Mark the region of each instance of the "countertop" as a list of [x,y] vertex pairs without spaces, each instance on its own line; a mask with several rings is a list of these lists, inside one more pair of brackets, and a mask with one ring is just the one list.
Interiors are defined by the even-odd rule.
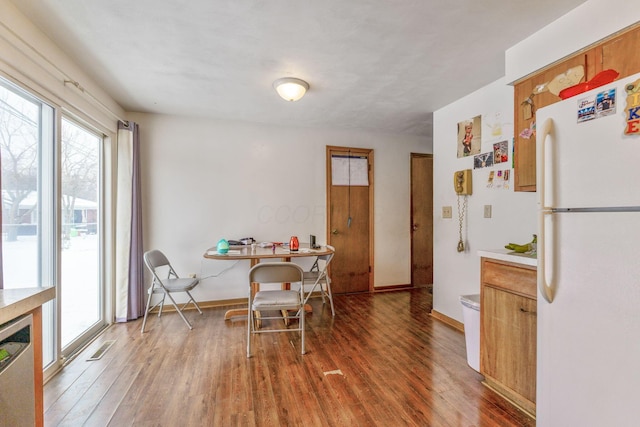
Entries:
[[492,249],[488,250],[481,250],[476,253],[481,257],[491,258],[499,260],[521,264],[530,266],[537,267],[537,258],[531,255],[519,253],[516,253],[507,249]]
[[55,287],[34,287],[30,288],[8,289],[0,289],[0,324],[3,324],[19,317],[31,311],[47,302],[55,298]]

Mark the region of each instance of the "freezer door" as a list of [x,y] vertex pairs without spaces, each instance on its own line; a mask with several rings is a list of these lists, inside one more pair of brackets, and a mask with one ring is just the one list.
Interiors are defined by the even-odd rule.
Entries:
[[[625,135],[626,119],[626,99],[625,84],[640,79],[640,74],[633,76],[574,97],[538,110],[536,114],[536,123],[540,132],[548,118],[553,121],[553,129],[549,137],[544,140],[541,136],[537,142],[537,149],[546,151],[544,158],[538,157],[538,176],[545,175],[547,179],[545,184],[546,206],[566,208],[589,207],[640,206],[640,136]],[[578,111],[584,99],[595,99],[597,94],[608,91],[612,88],[616,88],[616,113],[578,123]],[[545,167],[545,174],[540,170]]]
[[547,245],[554,244],[546,250],[547,280],[553,285],[554,303],[550,304],[538,296],[537,373],[537,424],[543,426],[612,426],[635,425],[640,417],[640,407],[637,403],[640,387],[640,213],[569,213],[555,214],[549,219]]

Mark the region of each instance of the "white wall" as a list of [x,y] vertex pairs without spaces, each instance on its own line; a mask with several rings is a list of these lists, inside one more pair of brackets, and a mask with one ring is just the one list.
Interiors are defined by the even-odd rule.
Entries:
[[637,0],[589,0],[506,51],[505,60],[506,77],[508,82],[513,82],[526,76],[550,64],[574,53],[640,21],[640,10]]
[[[432,153],[431,141],[423,137],[347,131],[285,128],[245,123],[137,113],[129,117],[140,124],[141,134],[142,177],[144,210],[143,214],[145,249],[156,248],[164,250],[180,274],[196,273],[200,276],[216,275],[234,262],[203,260],[202,254],[221,238],[234,239],[251,236],[260,241],[287,241],[292,234],[307,242],[309,234],[315,234],[321,243],[325,243],[326,217],[325,160],[327,145],[374,148],[375,287],[410,283],[410,236],[409,232],[410,208],[410,152]],[[248,261],[242,261],[221,276],[203,280],[196,297],[201,300],[220,300],[245,297]]]
[[[1,55],[0,74],[12,81],[24,87],[53,104],[62,106],[72,114],[76,114],[82,119],[106,133],[117,131],[117,116],[124,117],[124,110],[71,59],[9,2],[5,0],[0,0],[0,49]],[[113,113],[109,113],[72,85],[63,83],[67,80],[75,80]]]
[[[435,112],[434,117],[434,239],[434,310],[462,322],[460,295],[479,292],[479,258],[476,250],[498,248],[509,242],[523,243],[529,241],[536,231],[535,208],[535,193],[525,193],[509,191],[499,192],[489,190],[482,184],[487,180],[483,169],[473,171],[474,194],[469,197],[469,211],[467,235],[468,248],[464,254],[457,253],[458,229],[455,210],[456,199],[452,189],[452,175],[454,171],[472,167],[472,159],[457,159],[455,150],[457,122],[482,114],[489,114],[495,111],[513,112],[513,88],[506,84],[522,78],[551,63],[571,54],[635,23],[640,21],[640,11],[635,0],[590,0],[506,51],[506,77],[495,82]],[[454,218],[450,220],[441,219],[441,206],[454,206]],[[483,219],[483,207],[486,203],[493,205],[493,219]],[[489,146],[483,144],[482,152],[489,150]]]
[[[243,237],[250,234],[259,239],[286,239],[293,233],[303,236],[313,232],[323,241],[325,225],[324,145],[369,147],[375,150],[376,193],[375,198],[375,286],[410,283],[409,210],[409,152],[431,153],[432,147],[430,140],[406,136],[325,130],[300,130],[132,113],[131,118],[141,123],[145,201],[145,247],[165,247],[181,272],[214,273],[224,267],[202,261],[201,254],[221,237]],[[506,52],[507,77],[437,111],[434,115],[434,309],[461,321],[461,312],[458,296],[479,291],[479,260],[475,254],[478,249],[498,247],[509,241],[523,242],[529,240],[532,230],[535,196],[527,193],[497,192],[483,188],[484,172],[474,171],[474,195],[469,198],[469,218],[466,238],[468,245],[467,253],[456,253],[457,234],[456,201],[452,188],[452,171],[472,167],[471,159],[456,159],[456,122],[477,115],[513,109],[512,90],[503,83],[516,80],[605,36],[640,20],[640,8],[631,0],[590,0]],[[44,96],[74,111],[82,111],[107,131],[115,128],[116,119],[91,103],[74,88],[66,85],[32,49],[37,50],[89,90],[119,116],[124,112],[87,75],[8,2],[0,0],[0,19],[10,30],[0,28],[0,46],[3,53],[0,73],[29,87]],[[244,281],[245,267],[237,266],[220,278],[206,280],[200,291],[206,299],[236,298],[240,294],[234,285]],[[454,220],[441,220],[441,207],[454,206]],[[298,179],[290,179],[287,174],[291,159],[298,165]],[[493,205],[493,219],[482,219],[484,204]]]
[[[480,293],[480,261],[477,250],[501,248],[509,242],[524,243],[530,241],[536,230],[535,193],[513,192],[513,175],[508,190],[487,188],[488,173],[492,170],[497,171],[511,168],[511,159],[513,132],[513,88],[501,79],[435,112],[434,119],[434,310],[462,322],[462,309],[459,300],[460,295]],[[492,167],[473,170],[473,194],[468,197],[468,213],[463,235],[467,247],[464,253],[458,253],[459,227],[457,216],[457,197],[453,189],[453,173],[458,170],[473,169],[473,157],[457,158],[457,123],[479,115],[486,115],[488,119],[493,119],[496,112],[500,112],[505,125],[502,130],[508,132],[510,158],[507,164],[499,164]],[[453,206],[453,219],[442,219],[442,206]],[[492,205],[492,218],[484,219],[484,205]],[[482,142],[481,153],[491,151],[493,142]],[[489,139],[490,131],[483,125],[483,141]]]

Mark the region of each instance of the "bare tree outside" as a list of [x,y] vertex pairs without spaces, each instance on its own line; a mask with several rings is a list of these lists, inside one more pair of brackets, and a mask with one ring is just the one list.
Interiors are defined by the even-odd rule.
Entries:
[[81,232],[94,234],[96,224],[95,211],[84,206],[79,210],[76,201],[80,199],[97,203],[98,179],[98,138],[68,121],[63,119],[61,140],[62,144],[61,155],[61,176],[63,193],[61,202],[63,234],[63,248],[69,243],[71,234]]
[[22,224],[31,224],[31,216],[36,205],[20,207],[21,203],[31,194],[37,190],[38,168],[38,106],[0,86],[0,156],[2,168],[2,205],[3,231],[6,241],[16,241]]

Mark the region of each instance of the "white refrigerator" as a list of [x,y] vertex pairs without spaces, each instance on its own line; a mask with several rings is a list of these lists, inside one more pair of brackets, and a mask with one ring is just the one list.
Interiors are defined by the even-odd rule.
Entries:
[[[640,84],[640,73],[565,100],[537,111],[537,182],[539,215],[538,238],[537,409],[537,426],[640,426],[640,134],[625,134],[625,128],[634,129],[638,110],[627,111],[627,89]],[[640,100],[640,92],[629,99],[631,104]]]

